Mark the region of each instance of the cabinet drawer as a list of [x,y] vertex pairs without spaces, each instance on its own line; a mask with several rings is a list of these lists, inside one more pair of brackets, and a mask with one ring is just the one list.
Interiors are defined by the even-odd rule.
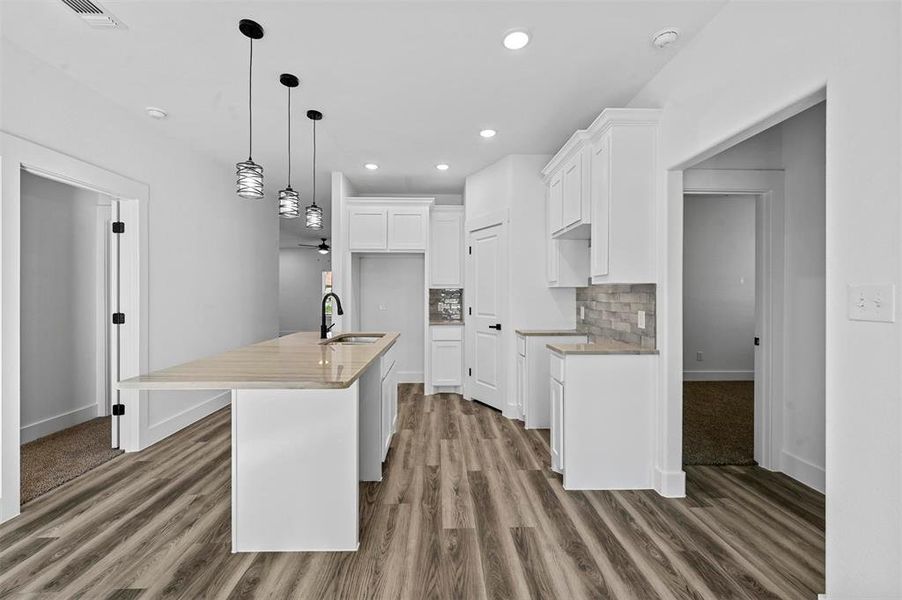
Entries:
[[517,336],[517,351],[520,356],[526,356],[526,339],[522,336]]
[[442,326],[431,326],[431,340],[438,341],[461,341],[463,338],[463,328],[460,326],[440,325]]
[[554,352],[549,352],[549,370],[552,378],[562,383],[564,382],[564,361],[562,356]]

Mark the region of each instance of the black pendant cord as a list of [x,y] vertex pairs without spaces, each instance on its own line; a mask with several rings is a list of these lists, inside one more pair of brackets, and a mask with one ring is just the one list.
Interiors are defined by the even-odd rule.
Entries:
[[316,196],[315,198],[316,190],[316,120],[313,120],[313,182],[313,196],[312,198],[313,202],[313,206],[316,206]]
[[253,57],[253,38],[249,38],[250,47],[249,74],[249,83],[248,94],[249,100],[248,104],[249,108],[249,161],[252,161],[252,138],[253,134],[252,117],[252,79]]
[[291,87],[288,87],[288,129],[288,188],[291,189]]

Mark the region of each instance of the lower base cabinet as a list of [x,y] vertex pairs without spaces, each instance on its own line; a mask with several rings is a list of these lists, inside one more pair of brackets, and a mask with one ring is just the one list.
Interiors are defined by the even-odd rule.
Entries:
[[459,388],[463,385],[463,327],[454,325],[430,326],[430,339],[429,358],[431,367],[430,372],[430,386],[444,388],[448,387]]
[[654,481],[654,414],[657,354],[559,354],[551,351],[549,361],[549,389],[551,409],[550,448],[552,469],[563,474],[563,487],[568,490],[651,489]]

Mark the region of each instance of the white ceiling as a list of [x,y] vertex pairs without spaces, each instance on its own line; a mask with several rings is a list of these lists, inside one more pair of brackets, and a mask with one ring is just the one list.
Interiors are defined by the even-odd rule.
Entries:
[[[3,36],[140,116],[147,105],[165,108],[170,116],[154,126],[228,164],[247,158],[247,40],[236,30],[239,18],[252,18],[262,24],[267,35],[255,44],[254,159],[265,167],[267,198],[285,185],[286,91],[277,81],[281,72],[298,74],[302,85],[293,92],[294,144],[293,183],[306,203],[310,199],[311,133],[305,110],[317,107],[326,117],[318,126],[317,202],[329,207],[329,171],[344,171],[360,193],[461,194],[465,177],[510,153],[553,153],[574,129],[586,126],[604,107],[624,105],[719,9],[726,0],[593,2],[442,1],[368,2],[100,0],[102,4],[128,26],[124,31],[93,30],[83,23],[59,0],[8,0],[2,3]],[[504,32],[522,27],[532,31],[531,44],[513,53],[501,45]],[[650,46],[651,34],[671,25],[683,32],[677,45],[660,51]],[[283,238],[317,239],[297,220],[281,222]],[[492,140],[480,138],[478,130],[489,127],[499,132]],[[374,173],[362,168],[369,160],[381,165]],[[452,166],[444,173],[433,168],[440,161]]]

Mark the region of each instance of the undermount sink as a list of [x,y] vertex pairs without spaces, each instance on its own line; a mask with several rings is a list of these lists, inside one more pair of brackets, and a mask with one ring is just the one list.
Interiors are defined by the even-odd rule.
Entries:
[[321,342],[321,344],[361,345],[371,344],[381,339],[383,335],[365,335],[345,334],[341,334],[333,338]]

